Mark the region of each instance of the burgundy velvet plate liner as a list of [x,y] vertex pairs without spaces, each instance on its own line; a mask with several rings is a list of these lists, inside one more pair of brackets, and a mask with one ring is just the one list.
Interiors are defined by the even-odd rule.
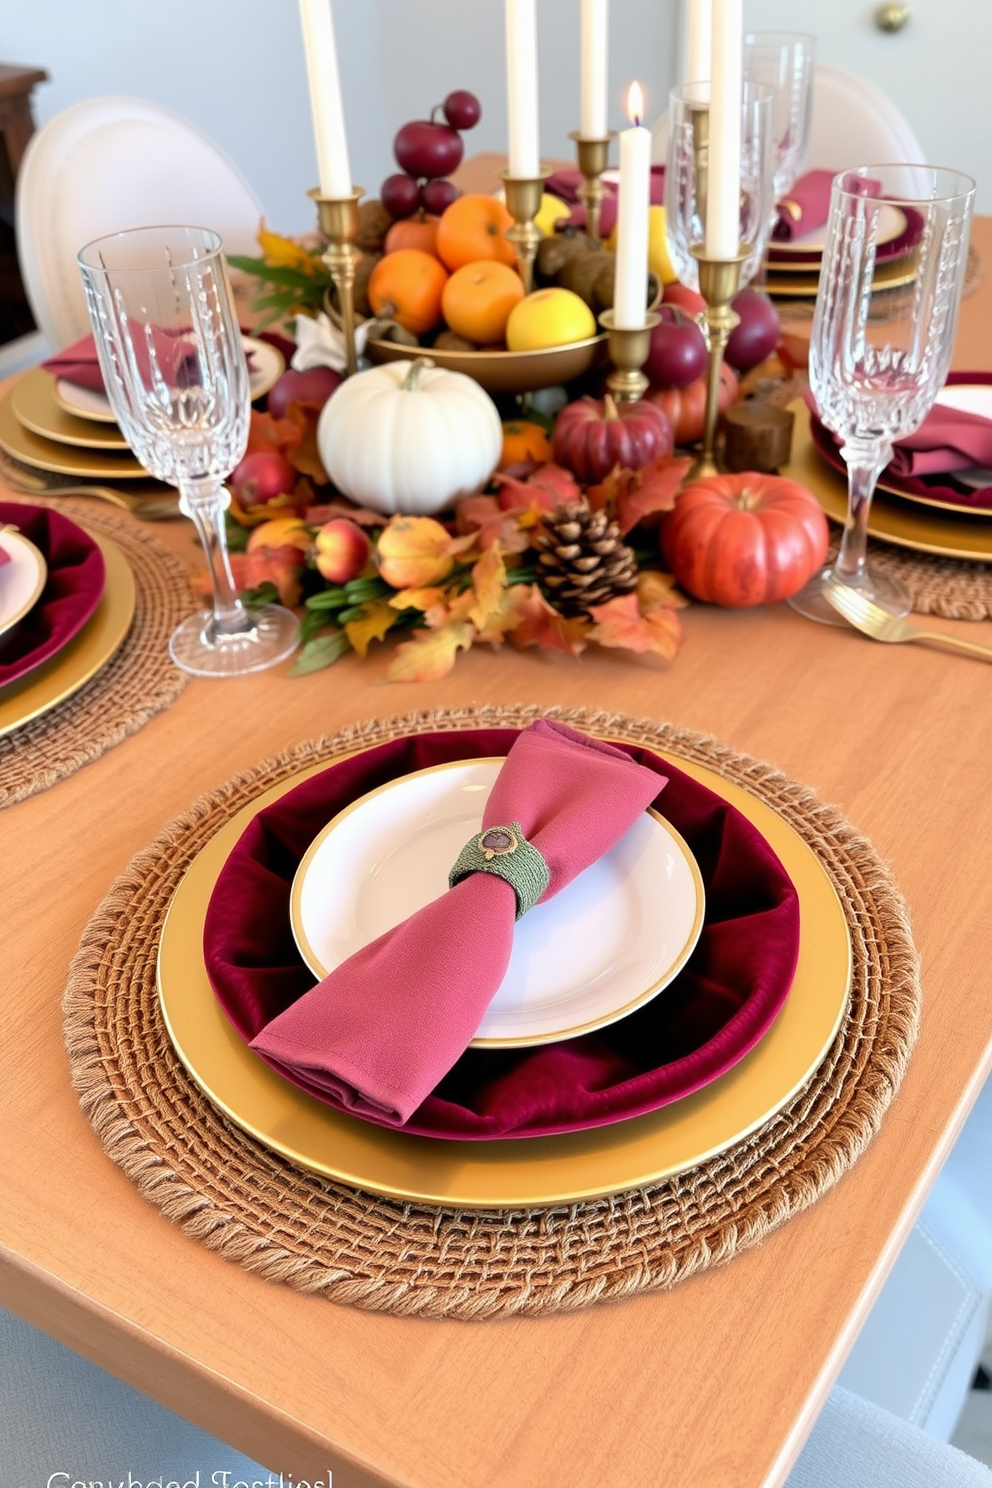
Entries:
[[[639,1115],[687,1095],[725,1072],[759,1040],[779,1012],[791,985],[798,951],[799,908],[795,890],[767,842],[731,805],[646,749],[618,742],[617,746],[671,782],[664,795],[665,814],[695,852],[707,891],[706,923],[693,957],[668,989],[640,1010],[604,1030],[560,1043],[513,1051],[468,1050],[401,1130],[432,1137],[471,1139],[534,1136],[587,1128]],[[205,960],[215,992],[240,1036],[247,1040],[314,983],[294,944],[289,921],[289,897],[293,873],[308,844],[330,817],[368,791],[411,771],[448,761],[507,754],[517,730],[490,730],[427,734],[392,742],[330,767],[258,814],[230,856],[211,899],[205,934]],[[337,1104],[299,1079],[292,1082],[330,1105]],[[650,1050],[664,1048],[668,1060],[652,1065]]]
[[26,504],[0,502],[0,524],[12,524],[43,553],[47,566],[46,582],[40,598],[28,614],[0,639],[0,687],[16,681],[53,656],[73,638],[95,611],[104,587],[105,576],[103,556],[97,543],[77,524],[53,509]]

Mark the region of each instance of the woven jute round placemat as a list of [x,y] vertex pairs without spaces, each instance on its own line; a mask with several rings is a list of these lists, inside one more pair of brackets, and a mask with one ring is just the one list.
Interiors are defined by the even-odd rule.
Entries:
[[175,700],[186,684],[187,676],[174,666],[167,651],[170,633],[196,607],[186,567],[175,553],[135,519],[89,501],[46,499],[44,503],[70,516],[93,534],[113,540],[126,559],[135,578],[136,608],[129,634],[116,655],[83,688],[43,715],[0,738],[0,806],[11,805],[62,780],[132,734]]
[[[992,564],[954,559],[919,553],[873,539],[868,540],[868,560],[872,567],[901,580],[911,592],[913,613],[938,615],[950,619],[978,621],[992,619]],[[836,536],[831,543],[830,556],[834,556],[840,543]]]
[[[73,1084],[105,1148],[148,1200],[197,1240],[253,1271],[338,1302],[398,1314],[469,1319],[554,1312],[674,1284],[751,1246],[830,1187],[866,1148],[899,1083],[916,1035],[920,996],[918,965],[903,901],[885,864],[835,809],[777,770],[703,736],[649,721],[580,710],[486,707],[409,715],[361,724],[288,750],[203,797],[135,858],[110,891],[85,931],[64,994],[65,1029]],[[849,1011],[824,1063],[806,1088],[762,1129],[716,1158],[655,1186],[548,1210],[469,1213],[384,1199],[334,1183],[294,1166],[229,1123],[198,1091],[172,1049],[157,1006],[155,967],[158,939],[171,896],[191,860],[225,821],[264,790],[314,762],[329,761],[344,751],[427,730],[524,726],[537,716],[557,717],[584,729],[679,754],[710,767],[767,802],[796,828],[824,864],[844,907],[853,943],[853,985]]]

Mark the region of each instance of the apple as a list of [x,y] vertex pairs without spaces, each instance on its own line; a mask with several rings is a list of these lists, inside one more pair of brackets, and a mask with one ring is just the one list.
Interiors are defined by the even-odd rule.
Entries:
[[380,198],[385,209],[394,220],[400,220],[410,217],[418,209],[420,198],[420,189],[417,181],[411,175],[397,173],[389,176],[382,184],[380,191]]
[[436,178],[428,181],[420,188],[419,195],[420,204],[425,212],[439,217],[463,193],[450,180]]
[[448,125],[426,120],[408,123],[399,130],[394,141],[394,155],[400,167],[412,177],[431,178],[448,176],[457,168],[462,159],[464,147],[461,136]]
[[698,325],[677,305],[663,303],[658,312],[661,318],[658,325],[652,328],[649,353],[643,368],[654,385],[684,388],[704,374],[707,364],[707,352],[704,337]]
[[442,110],[449,125],[458,130],[466,130],[475,127],[481,118],[482,111],[479,99],[473,94],[465,90],[455,90],[446,97],[442,106]]
[[663,301],[666,303],[679,305],[691,315],[702,313],[706,308],[706,303],[702,296],[677,281],[664,286]]
[[286,370],[272,387],[268,395],[268,411],[278,418],[283,417],[289,404],[295,402],[322,407],[343,380],[342,375],[329,367],[321,366],[306,371]]
[[357,577],[367,565],[370,551],[369,539],[363,530],[348,518],[335,518],[323,525],[316,534],[316,568],[327,581],[334,584],[344,584]]
[[246,454],[230,476],[230,484],[240,506],[245,510],[264,504],[280,495],[291,495],[295,490],[298,473],[286,457],[276,450],[264,450]]
[[746,372],[769,356],[778,343],[781,328],[779,316],[770,298],[762,292],[746,289],[737,292],[731,306],[741,319],[732,331],[725,351],[726,361],[740,372]]

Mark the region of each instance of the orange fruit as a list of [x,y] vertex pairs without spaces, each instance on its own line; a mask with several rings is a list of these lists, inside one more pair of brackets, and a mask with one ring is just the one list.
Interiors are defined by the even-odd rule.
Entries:
[[387,254],[377,263],[370,276],[367,290],[369,301],[375,314],[387,314],[414,335],[420,335],[432,329],[442,319],[441,300],[449,276],[440,261],[432,255],[417,249],[406,248]]
[[387,254],[406,248],[418,249],[436,256],[436,240],[440,218],[427,216],[423,218],[414,217],[394,222],[386,234],[383,246]]
[[502,263],[490,259],[466,264],[454,272],[445,284],[442,299],[443,318],[452,331],[478,344],[497,342],[502,339],[511,310],[524,296],[523,284],[515,270]]
[[481,260],[493,260],[512,267],[516,262],[515,252],[504,234],[513,226],[513,220],[504,204],[495,197],[483,194],[467,194],[457,199],[443,212],[438,229],[436,251],[443,262],[451,271]]

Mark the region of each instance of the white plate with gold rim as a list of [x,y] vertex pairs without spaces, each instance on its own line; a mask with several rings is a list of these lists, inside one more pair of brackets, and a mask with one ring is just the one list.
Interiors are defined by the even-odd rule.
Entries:
[[[472,1042],[474,1047],[505,1048],[561,1041],[617,1021],[661,992],[685,964],[702,930],[705,891],[696,862],[682,838],[656,811],[645,812],[614,848],[547,903],[535,906],[515,927],[513,951],[507,973]],[[291,896],[292,929],[303,958],[320,979],[349,956],[447,891],[449,870],[465,843],[481,829],[484,805],[504,760],[483,759],[436,766],[410,774],[368,793],[336,816],[314,840],[297,869]]]
[[0,636],[9,630],[28,614],[41,596],[47,577],[47,563],[42,553],[33,543],[13,527],[0,527],[0,546],[10,560],[0,565]]
[[[100,423],[114,423],[115,417],[109,399],[105,392],[80,386],[58,377],[54,385],[54,399],[62,410],[78,417]],[[242,339],[246,354],[251,357],[249,376],[251,399],[255,401],[268,392],[286,369],[285,359],[279,349],[266,342],[245,335]]]

